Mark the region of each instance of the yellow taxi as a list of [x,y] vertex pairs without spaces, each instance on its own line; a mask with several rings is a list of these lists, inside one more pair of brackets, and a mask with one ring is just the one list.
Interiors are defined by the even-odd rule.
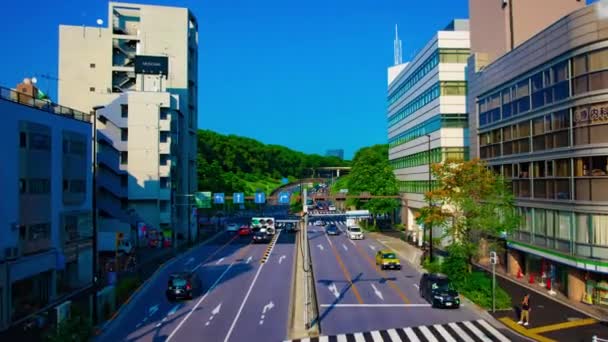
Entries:
[[397,257],[395,253],[389,250],[381,250],[376,253],[376,265],[381,267],[381,269],[395,269],[399,270],[401,267],[400,261]]

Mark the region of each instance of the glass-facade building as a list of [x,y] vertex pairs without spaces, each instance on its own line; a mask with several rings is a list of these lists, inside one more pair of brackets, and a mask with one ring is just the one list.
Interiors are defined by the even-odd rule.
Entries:
[[387,123],[388,129],[389,159],[399,183],[400,190],[404,199],[402,218],[407,227],[410,238],[420,244],[424,229],[416,221],[415,216],[419,209],[426,205],[423,194],[435,185],[433,180],[429,185],[429,163],[437,163],[449,160],[465,160],[468,155],[468,124],[466,108],[467,85],[465,79],[465,69],[470,50],[468,20],[454,20],[450,25],[436,34],[410,62],[393,66],[389,70],[389,78],[387,102],[388,106]]
[[554,289],[562,292],[571,298],[593,304],[608,304],[608,291],[602,290],[608,280],[608,32],[600,27],[608,27],[606,21],[599,18],[598,5],[590,5],[565,17],[496,61],[469,75],[469,109],[471,113],[472,154],[486,160],[492,169],[509,180],[522,221],[517,230],[508,237],[506,261],[509,273],[514,275],[518,273],[535,276],[541,283],[551,278]]

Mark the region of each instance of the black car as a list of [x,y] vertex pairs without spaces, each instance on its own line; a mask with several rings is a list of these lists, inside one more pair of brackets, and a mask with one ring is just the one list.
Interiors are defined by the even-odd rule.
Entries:
[[328,226],[327,226],[326,230],[326,234],[329,235],[338,235],[340,234],[340,230],[338,229],[336,225],[332,224]]
[[166,291],[166,295],[169,300],[186,299],[191,299],[198,295],[202,292],[202,283],[198,275],[194,272],[180,272],[170,274],[168,282],[168,287]]
[[259,230],[253,233],[253,242],[265,242],[267,243],[271,241],[272,236],[264,231],[265,232],[263,232]]
[[420,281],[419,289],[421,297],[425,298],[434,307],[457,308],[460,306],[460,300],[458,292],[454,288],[451,282],[447,276],[443,274],[431,273],[433,274],[424,273]]

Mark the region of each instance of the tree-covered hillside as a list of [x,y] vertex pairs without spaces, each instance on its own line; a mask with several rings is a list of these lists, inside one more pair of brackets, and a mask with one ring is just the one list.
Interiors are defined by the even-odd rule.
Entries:
[[225,192],[223,193],[242,192],[250,193],[260,188],[268,193],[280,184],[280,180],[284,177],[294,179],[312,176],[311,168],[326,166],[348,166],[349,162],[335,157],[325,157],[314,154],[307,154],[276,145],[267,145],[253,139],[234,135],[224,135],[208,130],[198,130],[198,188],[202,191]]

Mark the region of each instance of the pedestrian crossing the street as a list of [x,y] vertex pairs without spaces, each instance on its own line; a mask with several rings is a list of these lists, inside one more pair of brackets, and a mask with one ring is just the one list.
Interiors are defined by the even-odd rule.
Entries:
[[486,321],[481,319],[474,321],[469,321],[455,322],[439,325],[440,324],[397,329],[379,330],[366,332],[362,332],[310,338],[290,340],[283,342],[345,342],[349,341],[364,342],[397,342],[401,341],[424,342],[434,342],[445,341],[449,342],[464,341],[471,342],[482,341],[487,342],[491,341],[506,342],[511,341],[509,339]]

